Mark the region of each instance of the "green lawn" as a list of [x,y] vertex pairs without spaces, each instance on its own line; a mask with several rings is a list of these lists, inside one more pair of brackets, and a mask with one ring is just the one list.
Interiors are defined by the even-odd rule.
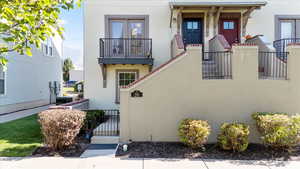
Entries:
[[10,157],[21,157],[30,155],[37,147],[41,146],[42,142],[42,137],[41,133],[40,126],[37,120],[37,115],[33,115],[28,117],[20,119],[5,123],[0,124],[0,158],[1,156]]

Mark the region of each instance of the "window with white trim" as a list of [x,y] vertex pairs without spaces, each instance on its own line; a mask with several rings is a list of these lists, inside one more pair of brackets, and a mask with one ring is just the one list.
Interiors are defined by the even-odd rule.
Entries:
[[3,69],[4,68],[0,66],[0,95],[4,95],[5,93],[5,73]]
[[117,71],[117,81],[116,98],[116,103],[119,103],[120,101],[120,88],[123,87],[124,87],[132,83],[138,79],[138,71],[136,70],[132,71]]

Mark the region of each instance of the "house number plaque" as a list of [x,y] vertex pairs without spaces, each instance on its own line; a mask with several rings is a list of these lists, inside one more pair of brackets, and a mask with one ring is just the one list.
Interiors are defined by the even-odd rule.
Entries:
[[136,90],[131,93],[131,97],[143,97],[143,93],[141,91],[137,90]]

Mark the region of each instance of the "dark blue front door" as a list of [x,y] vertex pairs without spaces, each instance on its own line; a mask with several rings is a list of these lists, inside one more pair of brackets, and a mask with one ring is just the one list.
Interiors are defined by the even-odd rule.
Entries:
[[202,19],[198,18],[185,18],[183,21],[183,29],[182,27],[183,35],[183,40],[185,45],[190,44],[202,44],[203,42],[203,26]]

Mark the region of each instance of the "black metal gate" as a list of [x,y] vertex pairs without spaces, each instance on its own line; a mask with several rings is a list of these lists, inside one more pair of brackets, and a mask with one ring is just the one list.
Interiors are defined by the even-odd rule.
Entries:
[[119,136],[120,130],[120,111],[116,109],[112,109],[114,110],[103,110],[105,113],[104,117],[103,115],[101,121],[103,121],[103,123],[102,123],[95,129],[93,134],[97,136]]

